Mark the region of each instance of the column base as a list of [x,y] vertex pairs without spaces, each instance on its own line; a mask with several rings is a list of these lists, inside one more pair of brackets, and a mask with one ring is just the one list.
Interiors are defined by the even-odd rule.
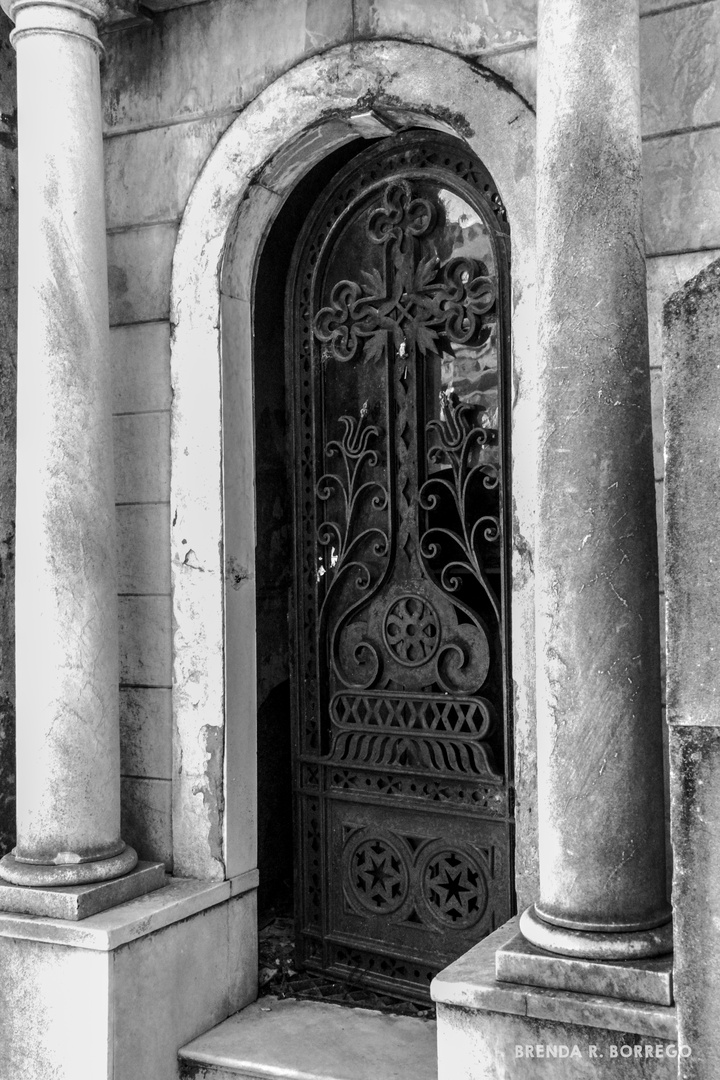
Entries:
[[499,982],[495,974],[495,955],[517,935],[518,919],[514,918],[436,976],[430,989],[438,1013],[438,1080],[568,1080],[661,1080],[678,1080],[678,1058],[690,1055],[690,1047],[678,1045],[676,1007],[602,996],[589,989],[579,992]]
[[137,865],[138,859],[135,849],[126,846],[121,853],[111,858],[81,863],[56,865],[27,863],[17,860],[13,854],[6,855],[0,862],[0,878],[15,885],[34,887],[74,886],[115,879],[128,873]]
[[0,912],[9,912],[63,920],[78,921],[108,910],[164,887],[166,879],[164,863],[139,862],[133,870],[121,877],[110,880],[70,886],[39,887],[35,884],[32,888],[0,882]]
[[548,923],[541,919],[532,904],[520,917],[520,930],[525,939],[532,945],[547,952],[580,959],[604,961],[641,959],[662,956],[672,952],[672,921],[650,930],[625,932],[598,932],[573,930]]
[[567,991],[666,1006],[673,1005],[673,954],[662,957],[617,961],[583,959],[545,952],[532,945],[519,933],[498,949],[495,957],[496,977],[499,982],[511,983],[562,991]]

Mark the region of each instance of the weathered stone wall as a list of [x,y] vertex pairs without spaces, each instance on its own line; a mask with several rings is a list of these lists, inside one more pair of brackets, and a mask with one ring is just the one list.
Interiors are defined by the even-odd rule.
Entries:
[[[645,16],[641,21],[641,73],[649,332],[660,563],[661,629],[664,638],[663,432],[662,346],[661,341],[663,303],[678,287],[720,255],[720,188],[716,182],[720,160],[720,54],[716,46],[720,32],[720,4],[717,0],[680,7],[656,0],[645,4]],[[666,801],[666,815],[669,819],[669,797]],[[669,873],[673,861],[668,857]]]
[[664,308],[664,349],[667,435],[666,459],[667,469],[666,512],[668,636],[667,649],[667,683],[673,817],[675,928],[675,982],[680,1040],[693,1048],[692,1058],[680,1064],[680,1080],[697,1080],[714,1074],[720,1049],[720,947],[717,930],[720,919],[720,847],[718,825],[720,818],[720,694],[717,629],[720,618],[720,563],[717,556],[717,539],[720,528],[719,418],[720,412],[720,258],[671,296]]
[[14,605],[15,460],[16,327],[17,285],[17,187],[15,54],[7,38],[12,24],[0,11],[0,857],[14,845],[15,824],[14,705]]
[[[481,6],[470,0],[278,0],[270,5],[263,0],[213,0],[162,10],[175,0],[151,0],[152,21],[107,35],[104,83],[111,306],[116,367],[116,439],[121,577],[121,618],[124,833],[145,854],[171,859],[171,628],[169,585],[169,312],[171,264],[179,223],[188,196],[208,154],[243,107],[279,75],[307,57],[344,42],[370,38],[397,38],[430,44],[467,56],[506,80],[529,102],[535,97],[535,0],[494,0]],[[666,0],[641,0],[641,40],[647,247],[657,484],[662,494],[662,399],[659,333],[662,302],[683,281],[720,253],[720,192],[716,180],[720,158],[720,58],[714,45],[720,34],[720,0],[677,5]],[[533,831],[533,808],[527,805],[522,826],[528,839]],[[522,768],[532,770],[530,739]],[[532,894],[532,866],[522,871]]]

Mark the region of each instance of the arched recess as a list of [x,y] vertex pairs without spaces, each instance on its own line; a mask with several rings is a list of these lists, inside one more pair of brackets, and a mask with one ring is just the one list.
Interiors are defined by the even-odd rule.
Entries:
[[374,128],[373,112],[392,129],[417,126],[435,127],[464,138],[489,169],[505,202],[512,239],[513,487],[513,670],[515,686],[518,836],[516,875],[520,902],[531,893],[535,827],[531,762],[534,758],[534,600],[532,572],[534,449],[534,115],[509,85],[458,57],[426,46],[380,41],[342,46],[298,65],[262,92],[228,129],[204,167],[185,210],[174,258],[172,288],[172,378],[171,477],[174,647],[173,703],[174,721],[173,839],[175,874],[222,881],[256,868],[254,502],[252,308],[255,267],[265,236],[290,190],[307,171],[334,148]]

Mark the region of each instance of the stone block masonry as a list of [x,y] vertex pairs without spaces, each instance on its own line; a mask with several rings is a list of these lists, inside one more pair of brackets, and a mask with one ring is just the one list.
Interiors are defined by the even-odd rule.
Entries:
[[674,857],[673,891],[675,907],[675,979],[680,1037],[693,1048],[693,1057],[680,1063],[680,1080],[704,1080],[715,1073],[720,1055],[720,951],[717,928],[720,923],[720,844],[715,826],[720,817],[720,570],[717,538],[720,533],[720,428],[720,263],[718,259],[667,300],[664,311],[664,346],[666,461],[665,505],[667,630],[667,703],[670,732],[671,793],[671,827]]

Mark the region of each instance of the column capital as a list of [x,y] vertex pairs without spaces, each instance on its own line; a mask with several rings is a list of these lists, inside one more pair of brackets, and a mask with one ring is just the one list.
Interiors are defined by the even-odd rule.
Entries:
[[137,0],[0,0],[0,6],[15,24],[11,39],[15,44],[19,36],[34,33],[68,33],[87,38],[99,47],[97,32],[102,26],[132,17],[136,14]]
[[107,18],[114,7],[118,6],[114,0],[0,0],[0,6],[13,22],[17,23],[18,14],[27,9],[36,9],[35,16],[30,19],[34,26],[41,27],[46,17],[43,13],[51,12],[55,9],[64,10],[77,13],[90,18],[97,23]]

